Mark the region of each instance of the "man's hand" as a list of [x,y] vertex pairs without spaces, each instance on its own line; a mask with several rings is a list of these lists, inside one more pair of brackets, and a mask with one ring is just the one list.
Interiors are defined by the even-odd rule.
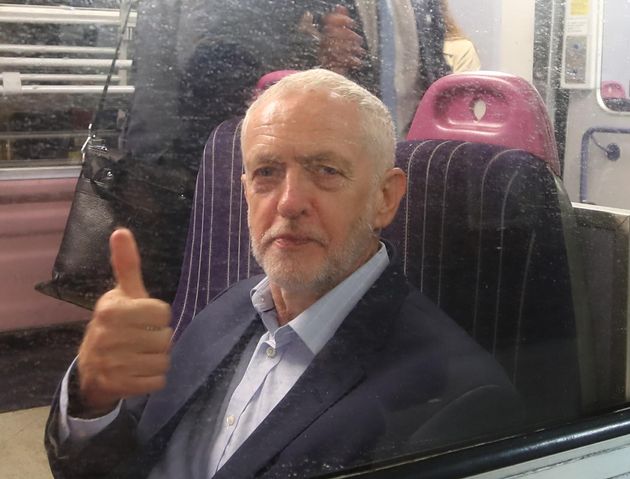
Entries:
[[337,5],[332,12],[325,15],[322,20],[320,31],[312,23],[312,14],[306,13],[301,22],[300,29],[316,38],[319,43],[319,62],[322,67],[344,75],[357,68],[361,67],[366,52],[363,46],[363,38],[353,30],[355,23],[346,7]]
[[78,359],[79,393],[82,403],[81,416],[97,416],[111,411],[119,400],[128,396],[146,394],[163,388],[166,383],[166,375],[170,362],[169,350],[172,330],[169,326],[171,318],[170,306],[162,301],[149,298],[142,279],[139,253],[134,237],[129,230],[119,229],[110,236],[111,263],[117,282],[116,287],[102,296],[97,303],[79,351]]

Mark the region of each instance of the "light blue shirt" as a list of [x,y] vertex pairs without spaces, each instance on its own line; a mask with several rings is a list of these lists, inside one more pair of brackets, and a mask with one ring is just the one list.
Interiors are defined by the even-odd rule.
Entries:
[[[232,395],[223,400],[223,416],[217,421],[211,444],[200,444],[199,447],[209,448],[208,477],[212,477],[216,472],[235,452],[291,389],[316,356],[335,333],[346,317],[389,264],[389,256],[382,242],[379,251],[368,261],[342,282],[286,325],[279,327],[268,278],[264,278],[250,293],[253,306],[259,314],[267,331],[259,339],[242,377],[233,379],[239,383],[231,385]],[[119,412],[120,405],[105,417],[87,420],[67,416],[68,397],[67,392],[68,373],[61,388],[59,432],[61,440],[83,441],[97,434],[113,421]],[[175,431],[172,442],[186,436]],[[154,471],[157,477],[161,477],[159,471]]]
[[267,330],[260,338],[243,376],[230,398],[221,421],[217,421],[217,429],[210,453],[209,468],[210,478],[226,462],[285,396],[308,367],[314,358],[331,338],[347,316],[390,262],[385,247],[382,243],[379,251],[366,263],[332,290],[287,324],[279,327],[268,278],[263,279],[251,292],[252,304],[259,314]]

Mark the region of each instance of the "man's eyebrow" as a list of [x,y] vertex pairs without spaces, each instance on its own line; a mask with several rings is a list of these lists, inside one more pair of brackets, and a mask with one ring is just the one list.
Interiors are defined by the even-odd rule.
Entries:
[[325,162],[330,163],[334,166],[340,167],[340,168],[348,171],[352,169],[352,163],[342,156],[334,152],[330,151],[325,151],[319,153],[301,156],[298,156],[296,159],[299,163],[307,165],[311,165],[315,163]]
[[257,156],[253,157],[248,163],[252,165],[271,164],[276,164],[281,163],[280,158],[275,155],[271,154],[264,154]]

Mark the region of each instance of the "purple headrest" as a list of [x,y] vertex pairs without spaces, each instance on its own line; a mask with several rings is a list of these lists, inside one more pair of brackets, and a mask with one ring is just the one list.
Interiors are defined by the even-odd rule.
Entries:
[[427,90],[419,105],[407,136],[407,140],[423,140],[428,139],[465,141],[489,144],[524,150],[545,161],[556,174],[560,175],[560,165],[552,126],[543,101],[532,85],[522,78],[510,74],[490,72],[469,72],[449,75],[438,80]]

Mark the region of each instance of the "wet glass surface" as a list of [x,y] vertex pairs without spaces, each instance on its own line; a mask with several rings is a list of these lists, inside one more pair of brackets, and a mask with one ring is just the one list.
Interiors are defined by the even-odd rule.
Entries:
[[[97,298],[114,285],[106,240],[115,226],[128,226],[137,236],[148,294],[172,304],[177,339],[193,352],[204,348],[184,334],[191,321],[224,288],[262,271],[250,253],[245,204],[241,191],[240,119],[258,93],[257,82],[267,73],[325,67],[352,79],[396,108],[398,141],[397,163],[407,174],[407,192],[395,220],[382,234],[392,244],[406,279],[426,304],[410,315],[428,316],[437,323],[403,323],[366,368],[369,387],[354,386],[307,421],[292,402],[271,418],[304,427],[291,433],[314,441],[286,443],[287,455],[253,466],[257,471],[313,476],[403,456],[428,454],[575,421],[626,405],[629,229],[630,213],[630,200],[613,190],[618,200],[577,203],[588,178],[602,190],[624,175],[612,167],[622,164],[627,147],[618,128],[579,137],[576,117],[599,127],[605,123],[584,100],[586,93],[558,89],[560,64],[550,9],[530,11],[535,52],[516,29],[524,11],[501,13],[498,1],[472,9],[466,1],[428,1],[420,12],[406,2],[393,2],[394,50],[386,50],[381,14],[374,2],[242,0],[133,2],[128,26],[120,33],[129,2],[0,2],[0,16],[11,16],[15,7],[34,20],[0,22],[0,53],[3,93],[0,97],[0,175],[0,188],[19,190],[22,171],[81,165],[83,148],[118,41],[123,45],[75,193],[46,192],[46,175],[27,185],[33,193],[0,193],[0,221],[11,227],[0,233],[0,244],[8,257],[1,281],[23,291],[35,286],[19,265],[38,264],[37,281],[48,302],[30,309],[30,295],[0,313],[24,319],[24,326],[0,332],[0,412],[48,404],[82,338],[85,323],[68,323],[68,312],[51,306],[62,301],[92,309]],[[509,95],[483,96],[473,85],[437,96],[440,109],[428,120],[414,122],[415,107],[433,83],[453,72],[492,70],[514,73],[534,55],[529,79],[544,96],[539,105],[535,91],[513,120],[509,114],[516,104]],[[626,112],[630,64],[618,33],[627,19],[627,1],[605,4],[600,94],[610,110]],[[239,374],[240,354],[254,354],[252,336],[244,335],[216,371],[186,410],[182,424],[196,424],[199,409],[218,416],[232,377]],[[350,340],[337,350],[326,350],[338,363],[319,372],[334,384],[365,347]],[[448,401],[486,381],[498,387],[500,394],[464,407],[441,408]],[[395,274],[368,306],[389,318],[390,305],[406,287]],[[299,383],[294,393],[325,404],[332,388]],[[350,323],[346,335],[370,342],[374,331]],[[386,98],[384,63],[395,70],[393,100]],[[459,131],[453,141],[439,135],[442,124]],[[590,166],[573,175],[571,165],[583,164],[590,151]],[[248,469],[245,456],[235,467],[234,478]],[[194,438],[210,442],[208,430],[195,430]],[[65,227],[72,197],[76,211]],[[538,112],[529,121],[527,104]],[[586,153],[577,151],[586,137]],[[499,128],[511,122],[512,132]]]

